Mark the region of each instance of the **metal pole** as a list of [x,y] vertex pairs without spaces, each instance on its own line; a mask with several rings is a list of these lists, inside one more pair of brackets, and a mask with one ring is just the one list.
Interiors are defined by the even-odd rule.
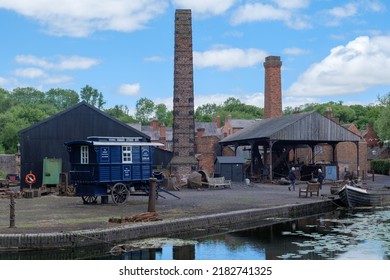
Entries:
[[11,192],[10,197],[10,226],[8,227],[13,228],[15,227],[15,204],[16,204],[14,196],[14,192]]
[[149,195],[148,208],[148,212],[156,212],[155,208],[156,204],[156,191],[157,179],[155,178],[150,178],[149,181]]

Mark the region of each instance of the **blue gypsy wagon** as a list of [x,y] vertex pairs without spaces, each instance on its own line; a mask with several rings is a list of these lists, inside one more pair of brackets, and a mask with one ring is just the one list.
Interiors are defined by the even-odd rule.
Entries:
[[[152,163],[153,149],[157,146],[163,146],[159,143],[141,142],[143,138],[133,137],[88,137],[87,140],[82,140],[72,141],[65,143],[68,149],[71,168],[69,173],[70,177],[70,182],[74,184],[76,191],[76,196],[81,196],[84,202],[88,204],[96,202],[98,196],[105,197],[111,196],[113,203],[120,204],[125,202],[129,194],[140,194],[147,195],[149,187],[149,179],[154,177]],[[161,174],[159,179],[162,179]]]

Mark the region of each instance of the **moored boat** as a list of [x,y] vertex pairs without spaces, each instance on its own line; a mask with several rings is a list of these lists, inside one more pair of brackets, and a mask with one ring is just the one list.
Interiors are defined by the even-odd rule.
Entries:
[[380,188],[367,189],[348,185],[344,185],[338,192],[339,197],[344,206],[349,207],[369,207],[386,206],[390,206],[390,188],[386,187]]

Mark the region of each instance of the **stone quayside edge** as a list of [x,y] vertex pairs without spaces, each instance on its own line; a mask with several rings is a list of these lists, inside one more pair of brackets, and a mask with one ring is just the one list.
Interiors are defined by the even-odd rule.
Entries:
[[224,213],[207,215],[178,219],[169,221],[151,222],[139,224],[129,224],[107,229],[95,229],[79,231],[47,233],[15,234],[0,234],[0,248],[37,249],[70,248],[80,247],[130,240],[148,238],[183,232],[191,229],[200,228],[206,229],[217,226],[227,226],[235,224],[249,222],[267,218],[296,218],[328,212],[334,210],[336,206],[333,200],[325,200],[327,201],[317,202],[299,205],[287,205],[264,209],[253,209],[241,210]]

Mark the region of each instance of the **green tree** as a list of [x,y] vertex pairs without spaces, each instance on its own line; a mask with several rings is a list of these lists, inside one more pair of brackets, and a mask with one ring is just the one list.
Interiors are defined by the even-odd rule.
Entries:
[[136,120],[142,124],[143,125],[148,125],[150,121],[150,119],[155,111],[155,105],[153,101],[147,98],[142,98],[137,101],[136,106],[136,111],[135,116]]
[[378,118],[374,125],[376,131],[382,142],[389,141],[390,141],[390,93],[387,94],[387,95],[382,98],[378,98],[381,104],[381,110]]
[[44,104],[42,104],[35,106],[31,106],[23,104],[18,105],[14,106],[5,112],[0,114],[0,127],[2,128],[0,131],[0,143],[5,150],[6,153],[15,153],[17,149],[18,137],[18,132],[23,129],[33,124],[49,117],[53,114],[52,109],[55,107],[50,107]]
[[4,112],[10,108],[12,103],[11,99],[10,98],[10,94],[7,90],[0,88],[0,112]]
[[105,100],[104,102],[103,94],[96,89],[95,89],[88,85],[85,86],[85,87],[81,89],[80,96],[81,100],[83,100],[96,107],[100,109],[103,109],[103,107],[106,102]]
[[62,89],[56,88],[58,89],[50,89],[50,90],[46,92],[46,102],[47,102],[54,105],[58,110],[63,110],[74,105],[78,103],[80,99],[78,94],[76,91],[67,89]]
[[18,87],[13,90],[10,96],[14,104],[22,104],[30,106],[33,106],[37,104],[41,104],[45,103],[45,96],[44,92],[35,89],[31,87],[20,88]]
[[216,103],[210,104],[209,103],[198,107],[197,108],[195,111],[195,117],[196,121],[203,122],[211,122],[214,115],[215,117],[221,110],[221,106],[219,105],[214,104]]
[[127,106],[125,105],[115,105],[115,107],[114,108],[106,109],[105,112],[110,115],[126,123],[137,123],[137,121],[134,117],[129,114],[129,110]]
[[160,103],[162,104],[157,104],[155,107],[155,116],[159,121],[160,124],[165,124],[165,126],[172,126],[173,120],[173,114],[170,112],[168,110],[166,106],[167,105]]

